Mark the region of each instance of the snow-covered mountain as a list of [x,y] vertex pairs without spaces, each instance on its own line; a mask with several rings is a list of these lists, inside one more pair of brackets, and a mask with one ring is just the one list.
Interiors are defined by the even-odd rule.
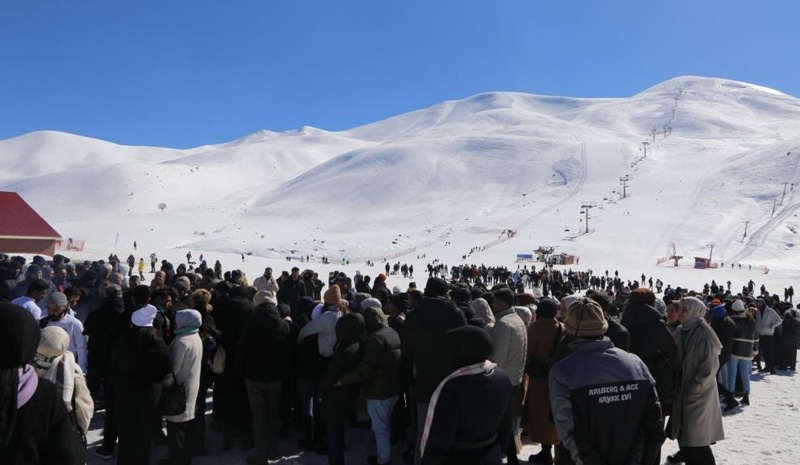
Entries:
[[[18,191],[65,236],[85,238],[89,247],[110,247],[118,239],[159,248],[183,247],[271,256],[297,254],[361,260],[417,254],[451,241],[454,258],[468,253],[470,248],[494,243],[504,229],[518,230],[517,237],[494,246],[494,251],[512,256],[546,244],[580,255],[585,264],[612,259],[651,265],[675,244],[684,256],[707,254],[710,243],[715,245],[714,259],[790,268],[800,256],[796,249],[800,194],[800,100],[771,89],[724,79],[679,76],[629,98],[582,99],[503,92],[483,93],[337,133],[309,127],[281,133],[262,131],[233,142],[185,150],[124,146],[63,133],[35,132],[0,142],[0,159],[7,168],[0,173],[0,189]],[[588,235],[581,210],[581,204],[591,204]],[[621,200],[620,177],[628,176],[627,197]],[[161,202],[168,204],[163,213],[156,207]]]

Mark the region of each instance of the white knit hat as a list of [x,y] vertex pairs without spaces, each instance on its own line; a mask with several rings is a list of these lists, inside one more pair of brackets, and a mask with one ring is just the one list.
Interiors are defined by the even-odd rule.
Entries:
[[361,302],[361,308],[364,309],[371,308],[377,310],[381,310],[382,306],[380,300],[379,300],[375,298],[368,298]]
[[153,327],[153,321],[157,313],[156,308],[152,305],[148,305],[134,312],[131,317],[131,321],[135,326],[142,327]]
[[736,313],[742,312],[746,311],[745,310],[744,304],[742,300],[736,299],[733,303],[731,307],[731,310]]

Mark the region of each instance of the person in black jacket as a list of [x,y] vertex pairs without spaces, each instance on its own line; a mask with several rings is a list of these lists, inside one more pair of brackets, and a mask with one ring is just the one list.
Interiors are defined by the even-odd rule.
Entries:
[[118,465],[137,464],[146,465],[150,464],[156,430],[154,426],[160,417],[159,404],[164,378],[173,371],[169,349],[152,326],[157,310],[151,305],[147,305],[131,314],[131,328],[117,343],[111,355],[111,376],[116,386],[115,401],[119,433]]
[[400,393],[400,375],[401,343],[398,334],[388,326],[387,315],[383,312],[377,299],[371,298],[362,302],[362,313],[368,334],[364,356],[358,366],[342,375],[341,382],[345,384],[364,383],[367,402],[367,412],[371,420],[377,448],[377,455],[373,460],[378,464],[389,464],[391,460],[392,413]]
[[784,313],[784,319],[781,328],[782,336],[781,347],[783,364],[779,368],[791,371],[796,371],[797,350],[800,345],[800,313],[798,310],[790,309]]
[[655,296],[649,289],[638,288],[632,292],[621,322],[629,331],[631,343],[629,352],[639,356],[648,368],[656,383],[656,388],[663,413],[668,416],[675,398],[675,368],[677,364],[677,348],[673,337],[665,322],[658,311],[654,308]]
[[105,286],[105,298],[100,307],[90,312],[84,326],[84,332],[87,337],[88,359],[88,368],[87,385],[92,395],[96,396],[102,386],[105,405],[105,416],[103,426],[103,444],[95,450],[95,454],[104,459],[110,459],[115,452],[118,435],[115,395],[116,391],[114,381],[110,375],[110,356],[115,345],[123,335],[127,332],[130,325],[130,315],[124,311],[122,296],[122,289],[116,285]]
[[27,310],[12,304],[0,303],[0,462],[4,465],[77,465],[85,463],[85,452],[80,433],[70,419],[65,405],[55,384],[45,379],[39,379],[30,363],[33,359],[40,340],[39,325]]
[[291,273],[291,277],[280,283],[280,287],[278,293],[278,298],[279,302],[289,305],[292,310],[294,310],[298,307],[301,298],[307,295],[305,284],[301,278],[299,272],[299,268],[293,267]]
[[714,331],[721,343],[722,347],[719,357],[719,368],[717,376],[718,391],[724,396],[726,404],[725,411],[727,412],[740,404],[734,397],[732,392],[728,390],[730,371],[730,365],[734,334],[736,328],[736,324],[731,318],[727,316],[727,311],[725,305],[717,305],[712,308],[712,317],[710,326]]
[[236,362],[238,343],[243,330],[252,317],[253,311],[253,304],[247,297],[246,288],[237,286],[230,290],[230,298],[221,302],[217,308],[221,310],[215,313],[215,320],[218,328],[222,333],[222,346],[225,351],[225,369],[219,380],[224,393],[224,409],[221,415],[223,427],[223,449],[228,450],[232,448],[235,440],[240,438],[242,450],[246,450],[252,447],[253,441],[252,422],[248,406],[247,393],[244,377],[236,369]]
[[362,315],[355,313],[348,313],[339,318],[336,324],[336,336],[337,340],[332,359],[325,369],[320,382],[320,387],[322,394],[321,406],[322,414],[325,419],[328,444],[328,460],[330,465],[344,465],[345,437],[345,426],[354,410],[360,387],[360,383],[350,384],[342,384],[341,379],[342,375],[358,366],[363,356],[364,344],[366,338],[365,321]]
[[253,429],[257,455],[246,458],[248,464],[257,464],[278,459],[277,448],[280,420],[279,411],[282,381],[288,368],[293,343],[290,339],[290,329],[288,323],[281,318],[275,302],[263,302],[255,308],[251,319],[243,330],[237,350],[238,372],[245,377],[250,409],[252,413]]
[[452,299],[465,316],[467,324],[481,328],[486,328],[486,323],[483,319],[477,316],[470,306],[471,298],[471,291],[463,284],[455,288],[452,293]]
[[508,449],[512,428],[512,390],[511,381],[507,374],[488,359],[492,352],[492,343],[488,332],[473,326],[463,326],[447,332],[444,338],[452,370],[438,386],[431,400],[421,440],[421,464],[426,465],[451,464],[456,465],[497,465],[502,463],[502,453]]
[[589,299],[579,299],[568,307],[565,319],[565,330],[575,338],[570,344],[571,354],[556,363],[550,371],[549,380],[551,405],[559,438],[576,463],[594,464],[636,463],[653,464],[665,438],[663,420],[654,381],[647,368],[640,358],[614,347],[606,336],[607,324],[600,305]]
[[759,339],[754,318],[746,310],[742,300],[735,300],[731,307],[731,316],[736,326],[734,332],[729,375],[727,390],[732,392],[736,390],[737,377],[741,378],[743,396],[741,403],[745,405],[750,405],[750,373],[755,352]]
[[407,363],[415,368],[414,387],[414,394],[416,402],[417,448],[414,455],[416,464],[419,464],[419,441],[421,437],[424,421],[431,395],[438,385],[452,370],[451,361],[448,354],[448,346],[444,338],[446,331],[467,325],[464,315],[448,297],[449,289],[447,282],[439,278],[428,278],[423,299],[408,315],[403,328],[402,349],[403,357],[407,359]]

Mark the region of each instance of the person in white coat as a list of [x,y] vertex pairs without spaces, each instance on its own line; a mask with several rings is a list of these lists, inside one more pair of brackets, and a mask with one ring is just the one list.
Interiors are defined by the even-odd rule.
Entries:
[[764,368],[758,371],[775,374],[775,360],[773,343],[774,329],[781,325],[783,321],[780,315],[773,309],[768,306],[763,298],[759,298],[756,302],[756,327],[759,337],[759,352],[763,359],[765,364]]
[[254,280],[253,285],[258,291],[271,291],[274,296],[278,296],[279,286],[272,274],[272,270],[270,267],[266,267],[263,275],[258,277]]
[[169,448],[170,454],[170,465],[185,465],[190,463],[192,452],[189,447],[191,440],[190,436],[192,431],[191,423],[195,416],[195,406],[199,389],[202,364],[203,344],[198,332],[202,322],[202,317],[198,311],[189,309],[178,311],[175,316],[176,320],[175,338],[170,346],[170,350],[173,366],[173,373],[176,384],[184,386],[186,397],[186,408],[182,414],[166,417]]
[[79,367],[85,376],[88,372],[88,349],[83,324],[80,320],[68,313],[69,306],[69,302],[65,294],[58,292],[53,292],[48,299],[47,306],[47,315],[40,320],[40,328],[55,326],[62,328],[69,334],[69,345],[68,349],[74,356]]
[[518,427],[522,411],[523,388],[522,384],[527,353],[527,327],[513,307],[514,295],[510,289],[505,288],[494,291],[493,312],[496,320],[491,330],[493,350],[490,360],[506,371],[511,381],[513,389],[512,407],[513,411],[512,426],[514,441],[510,441],[507,453],[508,459],[510,464],[518,463],[516,455],[516,444],[519,439],[520,432]]

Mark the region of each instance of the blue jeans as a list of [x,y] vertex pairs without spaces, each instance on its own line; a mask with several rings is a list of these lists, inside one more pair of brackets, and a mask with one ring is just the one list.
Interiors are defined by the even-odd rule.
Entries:
[[[717,380],[719,384],[730,392],[734,392],[729,388],[730,384],[730,378],[731,368],[734,362],[734,358],[720,367],[717,374]],[[734,380],[735,383],[735,377]]]
[[737,376],[737,374],[741,374],[743,393],[750,393],[750,372],[752,364],[752,360],[734,359],[729,362],[730,368],[730,375],[728,379],[728,391],[734,392]]
[[367,399],[367,412],[372,422],[372,430],[375,435],[377,454],[377,460],[379,464],[387,464],[391,462],[391,435],[392,413],[399,396],[395,395],[387,399]]
[[297,386],[300,408],[300,413],[303,419],[307,419],[314,416],[314,412],[318,410],[319,406],[320,396],[318,389],[318,382],[316,379],[306,378],[297,378]]

